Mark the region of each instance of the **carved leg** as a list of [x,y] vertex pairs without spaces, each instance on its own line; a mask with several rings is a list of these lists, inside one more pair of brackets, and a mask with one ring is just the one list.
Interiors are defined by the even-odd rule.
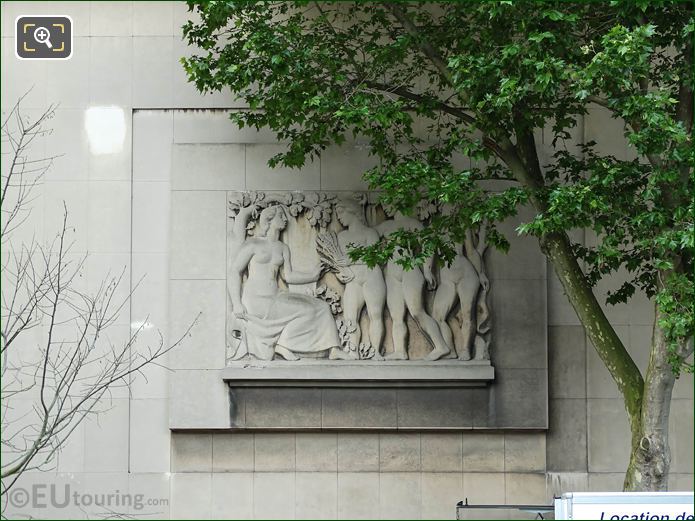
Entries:
[[363,293],[366,304],[369,321],[369,339],[375,353],[373,359],[378,360],[383,359],[382,352],[382,346],[385,328],[384,327],[383,315],[386,298],[386,286],[380,271],[370,278],[363,286]]
[[350,335],[350,341],[356,350],[358,348],[362,337],[360,325],[360,315],[365,302],[362,294],[362,290],[359,283],[351,282],[346,285],[342,300],[344,318],[355,326],[355,330]]
[[475,337],[476,329],[475,309],[476,299],[480,284],[476,276],[474,280],[472,277],[466,277],[456,286],[461,304],[461,331],[462,345],[457,346],[458,357],[462,360],[471,360],[473,341]]
[[433,346],[434,348],[425,358],[425,360],[437,360],[447,355],[451,351],[444,340],[437,322],[425,311],[422,292],[424,285],[424,277],[419,269],[404,273],[403,281],[405,302],[409,311]]
[[447,320],[450,312],[457,298],[455,285],[449,280],[445,279],[442,274],[442,279],[437,289],[434,299],[432,316],[438,324],[440,331],[445,342],[450,351],[446,358],[455,357],[453,334]]
[[396,280],[391,277],[386,278],[387,296],[387,303],[392,322],[392,334],[394,351],[384,357],[388,360],[408,360],[408,355],[406,345],[408,333],[407,326],[405,320],[406,307],[402,289],[401,282]]

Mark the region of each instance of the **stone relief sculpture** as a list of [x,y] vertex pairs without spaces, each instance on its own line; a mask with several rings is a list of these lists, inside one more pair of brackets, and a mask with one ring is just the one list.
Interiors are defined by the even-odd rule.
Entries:
[[[383,236],[399,229],[419,229],[426,225],[427,213],[420,220],[397,213],[392,214],[370,200],[367,193],[333,194],[318,192],[228,192],[227,282],[227,363],[248,359],[269,361],[324,358],[336,360],[406,360],[417,358],[432,361],[449,358],[489,360],[490,327],[487,300],[489,286],[484,264],[484,237],[472,232],[452,263],[439,269],[439,281],[434,271],[435,259],[430,259],[420,268],[406,271],[394,259],[382,269],[350,260],[349,247],[375,244]],[[414,358],[409,340],[415,334],[430,348]],[[417,327],[409,332],[408,315]]]

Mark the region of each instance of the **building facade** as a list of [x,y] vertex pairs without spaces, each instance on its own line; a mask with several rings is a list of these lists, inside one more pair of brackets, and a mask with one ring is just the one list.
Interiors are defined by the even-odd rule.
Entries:
[[[629,429],[623,403],[534,240],[513,234],[518,221],[502,224],[513,240],[509,256],[487,251],[479,282],[490,282],[485,299],[470,304],[479,311],[468,344],[454,326],[456,340],[472,348],[471,361],[399,362],[375,359],[397,349],[389,296],[396,291],[386,278],[380,310],[389,309],[382,333],[374,332],[368,306],[358,317],[361,339],[340,331],[327,299],[316,293],[317,284],[300,280],[302,299],[277,313],[284,321],[273,334],[301,359],[288,376],[283,366],[263,367],[264,376],[281,369],[269,382],[250,373],[243,349],[258,355],[270,341],[259,340],[269,332],[234,328],[239,306],[227,299],[236,273],[248,296],[259,282],[242,275],[250,261],[235,261],[244,247],[258,260],[265,252],[258,246],[264,211],[277,205],[296,210],[287,214],[278,240],[292,250],[294,270],[309,272],[321,256],[315,240],[324,231],[337,240],[350,226],[338,207],[362,208],[363,225],[376,229],[397,219],[372,202],[360,174],[373,165],[362,142],[332,148],[300,171],[269,168],[266,161],[284,147],[271,133],[237,129],[228,119],[229,112],[242,107],[228,94],[200,95],[187,80],[178,58],[190,54],[179,29],[189,16],[183,2],[2,2],[2,114],[29,90],[22,105],[29,116],[59,102],[38,154],[60,155],[42,182],[25,230],[46,238],[55,233],[65,202],[74,231],[73,255],[88,254],[83,270],[85,289],[96,288],[107,273],[126,269],[121,296],[133,295],[109,332],[114,342],[143,327],[141,342],[156,341],[159,330],[170,344],[196,322],[184,344],[169,353],[164,367],[153,366],[110,396],[105,412],[82,423],[49,471],[26,473],[16,485],[30,491],[38,484],[67,484],[85,497],[112,493],[141,498],[126,507],[110,505],[111,512],[158,518],[455,518],[457,501],[495,505],[550,504],[553,495],[567,491],[620,491],[628,458]],[[66,14],[74,21],[73,57],[65,61],[20,61],[14,57],[14,18],[27,14]],[[683,375],[676,385],[671,411],[671,490],[693,490],[693,380]],[[642,294],[628,304],[608,307],[606,313],[642,370],[647,366],[654,305]],[[308,356],[295,346],[286,318],[298,310],[297,330],[337,333],[366,364]],[[578,127],[576,140],[597,140],[617,157],[631,157],[619,124],[599,109],[590,111]],[[404,326],[411,336],[406,348],[417,359],[430,354],[427,320],[435,320],[436,289],[425,293],[422,316],[408,303]],[[97,517],[105,507],[72,501],[65,505],[5,505],[9,517]],[[352,276],[341,279],[338,267],[322,278],[327,288],[341,294],[361,276],[354,266]],[[249,216],[255,239],[234,230],[245,208]],[[525,515],[511,508],[487,514],[521,519]],[[490,328],[479,322],[481,306],[490,306]],[[379,384],[364,385],[364,366],[372,369]],[[414,383],[412,375],[436,369],[427,382]],[[317,207],[327,210],[325,222],[310,222]],[[618,284],[617,278],[599,286],[601,297]],[[542,154],[551,154],[550,140],[540,134]],[[379,300],[379,291],[367,283],[367,299]],[[261,194],[262,201],[244,201],[244,194]],[[593,237],[581,232],[574,239],[589,244]],[[450,379],[443,370],[458,368]]]

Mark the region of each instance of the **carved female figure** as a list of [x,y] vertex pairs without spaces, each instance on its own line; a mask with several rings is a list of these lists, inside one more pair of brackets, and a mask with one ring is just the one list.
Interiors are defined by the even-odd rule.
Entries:
[[[321,275],[321,265],[310,272],[293,270],[289,247],[280,240],[280,234],[288,224],[284,206],[274,205],[264,209],[260,214],[256,233],[242,244],[230,268],[229,275],[229,290],[234,314],[242,323],[242,333],[248,354],[263,360],[271,360],[276,353],[288,360],[298,360],[297,353],[319,353],[327,350],[332,358],[345,358],[346,354],[341,349],[336,325],[328,305],[323,301],[308,295],[293,293],[281,289],[278,282],[280,275],[287,284],[303,284],[317,281]],[[247,271],[249,275],[242,287],[242,277]]]

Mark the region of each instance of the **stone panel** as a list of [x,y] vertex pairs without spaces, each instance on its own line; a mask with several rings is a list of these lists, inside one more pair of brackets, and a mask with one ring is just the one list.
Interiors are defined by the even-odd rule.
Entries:
[[377,518],[377,513],[376,508],[379,504],[380,490],[380,485],[379,480],[380,476],[378,472],[360,472],[356,473],[346,472],[340,472],[338,475],[338,519],[364,519],[371,520]]
[[213,472],[252,472],[254,469],[254,435],[249,433],[216,433],[212,435],[212,466]]
[[173,472],[206,472],[208,473],[212,471],[212,457],[213,453],[212,444],[212,435],[203,433],[173,433],[171,439],[171,467]]
[[586,398],[586,342],[583,326],[549,326],[548,354],[549,364],[548,376],[549,380],[549,398]]
[[255,519],[295,519],[295,473],[268,473],[256,472],[254,475],[254,510],[253,514]]
[[420,473],[408,473],[395,472],[391,473],[381,473],[379,476],[379,519],[417,519],[421,517],[421,478]]
[[232,473],[213,473],[211,485],[212,492],[211,511],[211,519],[252,519],[253,515],[254,491],[253,489],[254,477],[252,473],[242,472],[236,472]]
[[341,432],[337,434],[337,463],[339,472],[366,472],[379,470],[379,434],[375,433],[363,433]]
[[395,428],[397,423],[396,390],[390,389],[323,389],[322,428],[350,428],[354,429],[363,428]]
[[171,498],[170,511],[172,519],[211,519],[212,488],[212,475],[208,473],[193,474],[187,473],[173,473],[171,479]]
[[420,471],[420,435],[415,433],[389,434],[380,434],[380,472],[403,472],[407,471],[411,472]]
[[[506,369],[499,372],[495,383],[491,390],[495,415],[494,424],[501,428],[543,428],[547,427],[547,371],[542,369]],[[535,400],[529,400],[529,396],[535,396]]]
[[462,472],[462,436],[458,433],[423,433],[420,435],[421,453],[421,463],[423,472]]
[[539,473],[516,473],[510,472],[505,474],[505,503],[518,505],[522,504],[543,505],[552,505],[552,498],[548,497],[546,490],[546,479],[545,474]]
[[337,471],[337,433],[296,433],[296,470],[304,472],[324,472]]
[[590,473],[597,472],[624,472],[627,467],[629,456],[629,449],[630,431],[626,412],[622,399],[589,399],[587,407],[588,429],[587,433],[588,447],[588,468]]
[[338,508],[338,474],[334,472],[298,472],[296,475],[296,519],[336,519]]
[[321,389],[299,388],[290,389],[284,388],[278,388],[258,389],[248,388],[235,390],[236,394],[245,403],[246,417],[246,427],[251,428],[321,428]]
[[546,442],[545,433],[505,433],[505,472],[544,472],[546,467]]
[[421,514],[423,519],[456,519],[456,504],[463,499],[463,478],[462,474],[456,473],[436,473],[422,472],[422,501]]
[[547,463],[548,470],[555,471],[587,472],[587,424],[586,399],[551,399],[549,403],[550,413],[550,424],[546,439]]
[[295,433],[255,433],[254,460],[254,468],[256,472],[286,472],[295,470],[296,454],[295,450],[296,444]]
[[500,472],[504,471],[504,459],[505,451],[503,434],[473,433],[463,435],[462,446],[463,472]]

